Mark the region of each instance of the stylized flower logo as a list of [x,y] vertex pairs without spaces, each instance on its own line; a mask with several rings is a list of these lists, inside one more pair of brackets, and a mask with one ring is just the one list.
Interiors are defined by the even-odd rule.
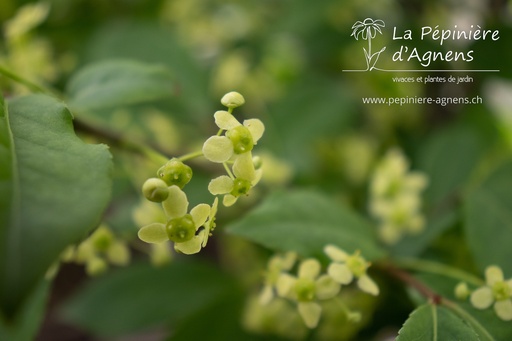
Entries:
[[376,37],[377,32],[382,33],[381,28],[385,27],[384,21],[380,20],[374,20],[370,18],[367,18],[363,21],[357,21],[352,27],[353,31],[351,35],[355,37],[357,41],[360,35],[363,40],[368,40],[368,50],[363,48],[367,65],[367,69],[364,71],[370,71],[375,69],[375,65],[380,55],[386,48],[385,46],[379,51],[372,54],[372,47],[371,40]]

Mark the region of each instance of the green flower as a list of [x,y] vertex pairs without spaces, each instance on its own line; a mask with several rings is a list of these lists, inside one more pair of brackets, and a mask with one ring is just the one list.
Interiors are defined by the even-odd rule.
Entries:
[[264,130],[264,124],[258,119],[253,119],[245,120],[242,125],[233,115],[226,111],[217,111],[214,115],[217,126],[223,130],[226,130],[225,136],[216,135],[209,138],[203,145],[202,151],[205,157],[212,162],[221,163],[228,161],[234,155],[240,155],[251,151],[263,134]]
[[372,215],[380,222],[379,235],[384,242],[391,244],[398,242],[405,234],[416,234],[423,230],[425,223],[421,210],[421,193],[427,185],[428,181],[425,175],[421,173],[409,171],[409,165],[404,155],[397,149],[392,149],[385,156],[376,169],[371,180],[370,187],[370,201],[369,208]]
[[288,298],[297,302],[298,311],[304,322],[308,328],[315,328],[318,324],[321,315],[322,309],[317,300],[324,300],[333,298],[340,292],[340,285],[334,281],[332,277],[328,275],[320,275],[321,265],[319,261],[315,259],[306,259],[300,263],[298,270],[298,276],[296,277],[286,273],[281,273],[278,279],[276,287],[279,296]]
[[224,194],[223,202],[224,206],[230,206],[234,204],[241,195],[248,195],[250,189],[258,183],[262,175],[262,169],[255,170],[252,159],[252,155],[249,151],[249,153],[242,154],[236,157],[232,168],[235,178],[225,175],[218,177],[210,181],[208,189],[212,195],[220,195]]
[[502,270],[497,266],[490,266],[486,268],[485,273],[486,285],[476,290],[471,294],[470,301],[473,306],[478,309],[486,309],[493,305],[495,312],[499,318],[505,321],[512,321],[512,279],[504,281],[504,276]]
[[162,204],[167,220],[166,224],[160,223],[153,223],[143,227],[139,230],[138,235],[140,239],[148,243],[161,243],[170,240],[174,242],[174,247],[176,251],[186,254],[195,254],[204,246],[207,239],[205,234],[209,232],[203,229],[197,233],[199,229],[206,222],[208,218],[213,219],[211,215],[211,207],[206,204],[200,204],[196,206],[187,214],[189,203],[185,194],[178,186],[174,185],[169,187],[169,196]]
[[291,270],[295,263],[298,255],[294,252],[288,252],[283,255],[275,255],[269,259],[267,266],[267,270],[265,274],[265,283],[263,288],[260,294],[260,304],[268,304],[274,298],[275,294],[275,288],[279,278],[282,273]]
[[329,258],[333,261],[328,268],[328,274],[338,283],[345,285],[351,283],[354,278],[357,278],[357,286],[363,291],[372,295],[377,296],[379,293],[379,289],[375,282],[366,274],[367,270],[370,265],[359,253],[358,251],[351,255],[348,254],[339,248],[333,245],[326,245],[324,251]]
[[106,225],[100,225],[90,236],[75,248],[67,248],[63,254],[61,259],[66,262],[75,262],[79,264],[84,264],[87,273],[93,276],[98,275],[106,271],[109,263],[118,266],[125,266],[129,263],[131,256],[125,241],[117,238]]

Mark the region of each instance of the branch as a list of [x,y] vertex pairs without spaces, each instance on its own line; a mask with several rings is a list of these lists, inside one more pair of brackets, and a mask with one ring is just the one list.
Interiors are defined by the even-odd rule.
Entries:
[[158,164],[163,164],[170,159],[169,154],[155,146],[147,147],[141,143],[133,142],[127,139],[122,135],[84,121],[76,117],[73,121],[75,131],[98,137],[107,143],[112,147],[116,147],[127,150],[146,157]]
[[391,264],[387,264],[380,267],[387,273],[415,290],[434,304],[439,305],[443,300],[442,296],[437,293],[420,281],[414,277],[409,273]]

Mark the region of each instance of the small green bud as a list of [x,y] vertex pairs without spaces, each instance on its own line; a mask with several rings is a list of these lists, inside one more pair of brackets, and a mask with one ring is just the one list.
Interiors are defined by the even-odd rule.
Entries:
[[316,290],[314,281],[308,278],[299,278],[296,283],[294,287],[294,291],[297,296],[297,300],[301,302],[303,302],[312,301],[315,297],[315,292]]
[[162,179],[169,186],[176,185],[182,189],[192,178],[193,173],[191,168],[179,160],[177,159],[172,159],[169,161],[157,171],[158,177]]
[[262,157],[256,156],[255,155],[252,159],[255,170],[257,170],[261,168],[263,164],[263,162],[261,158]]
[[165,181],[157,178],[151,178],[146,180],[142,187],[142,191],[145,197],[149,200],[155,202],[161,202],[165,200],[169,196],[168,186]]
[[244,179],[238,178],[236,178],[233,182],[233,190],[229,193],[235,197],[238,197],[247,194],[251,188],[251,184],[250,181]]
[[254,145],[253,138],[248,128],[241,125],[227,131],[226,136],[230,139],[233,144],[233,149],[235,154],[242,154],[248,152],[252,150]]
[[176,243],[181,243],[190,240],[194,237],[196,231],[194,222],[192,217],[190,214],[186,214],[186,215],[180,218],[171,219],[167,224],[166,227],[167,234],[170,240]]
[[104,273],[108,270],[108,264],[102,259],[98,257],[96,257],[89,259],[86,263],[86,273],[91,276],[95,276],[100,275]]
[[455,288],[454,292],[457,299],[462,300],[466,300],[469,296],[471,292],[470,291],[468,287],[467,283],[463,282],[459,282]]
[[243,105],[245,103],[245,99],[244,98],[240,93],[236,92],[229,92],[222,97],[221,102],[223,105],[229,108],[236,108]]

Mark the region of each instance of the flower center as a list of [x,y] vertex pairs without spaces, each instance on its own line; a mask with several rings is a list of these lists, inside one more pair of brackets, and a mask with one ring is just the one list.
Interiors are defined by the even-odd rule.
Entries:
[[509,285],[505,282],[504,281],[500,281],[500,282],[495,283],[492,288],[493,294],[496,301],[500,301],[505,300],[511,297],[512,295],[512,290]]
[[356,277],[360,277],[364,275],[368,266],[367,262],[360,256],[357,253],[348,257],[346,263],[350,270]]
[[194,237],[195,233],[195,225],[192,218],[191,214],[187,214],[180,218],[171,219],[167,224],[166,228],[167,234],[170,240],[177,243],[181,243],[190,240]]
[[232,141],[235,154],[240,154],[248,152],[252,150],[254,145],[253,139],[251,134],[249,130],[244,126],[240,125],[226,132],[226,136]]
[[230,194],[236,197],[247,194],[251,188],[251,184],[250,181],[243,179],[239,178],[236,178],[233,184],[233,188]]
[[297,300],[302,302],[307,301],[312,301],[315,297],[315,284],[313,280],[306,278],[299,278],[296,282],[294,288],[295,293],[297,296]]
[[182,189],[191,179],[193,174],[191,168],[175,158],[169,161],[157,171],[157,175],[170,186],[176,185]]

